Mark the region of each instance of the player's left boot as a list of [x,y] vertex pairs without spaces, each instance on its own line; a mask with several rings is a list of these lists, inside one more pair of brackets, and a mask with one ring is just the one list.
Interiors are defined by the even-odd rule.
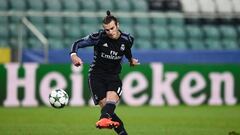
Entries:
[[96,127],[100,129],[103,128],[107,129],[111,129],[115,127],[116,128],[121,124],[118,122],[113,121],[109,118],[104,118],[100,119],[97,123],[96,121]]

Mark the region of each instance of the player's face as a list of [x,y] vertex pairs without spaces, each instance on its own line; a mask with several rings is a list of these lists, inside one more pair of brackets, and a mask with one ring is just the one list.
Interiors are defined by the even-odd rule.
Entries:
[[119,28],[118,29],[119,25],[119,24],[116,25],[114,21],[112,21],[108,24],[103,24],[103,27],[106,32],[108,36],[109,37],[113,39],[118,39],[120,35]]

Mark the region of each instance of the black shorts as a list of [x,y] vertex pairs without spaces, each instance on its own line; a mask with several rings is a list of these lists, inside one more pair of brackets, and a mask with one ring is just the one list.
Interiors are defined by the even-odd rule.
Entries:
[[122,82],[119,77],[118,75],[102,75],[90,74],[88,79],[89,87],[90,90],[92,95],[93,100],[95,105],[99,104],[99,101],[106,97],[107,90],[108,91],[115,91],[119,97],[121,96],[122,92]]

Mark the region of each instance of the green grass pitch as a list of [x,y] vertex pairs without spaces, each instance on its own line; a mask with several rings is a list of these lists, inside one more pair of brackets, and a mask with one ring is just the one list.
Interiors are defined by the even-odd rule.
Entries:
[[[191,107],[187,106],[167,107],[152,107],[148,106],[136,107],[122,106],[118,106],[116,111],[125,123],[126,128],[130,135],[229,135],[229,132],[234,131],[236,135],[240,135],[240,106],[205,106]],[[95,128],[95,123],[98,119],[99,115],[99,107],[66,107],[62,109],[56,109],[49,107],[25,108],[6,108],[0,107],[0,134],[3,135],[116,135],[113,131],[108,129],[100,130]]]

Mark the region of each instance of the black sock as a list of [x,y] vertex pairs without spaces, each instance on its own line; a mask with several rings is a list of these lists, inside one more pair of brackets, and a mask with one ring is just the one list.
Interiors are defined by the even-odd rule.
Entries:
[[114,111],[116,107],[115,102],[107,102],[105,106],[102,108],[101,113],[100,119],[103,118],[111,118],[111,117],[114,113]]
[[117,135],[127,135],[127,133],[124,127],[124,125],[120,118],[114,113],[112,116],[112,121],[116,121],[120,123],[120,125],[116,128],[114,128],[115,132],[119,134]]

